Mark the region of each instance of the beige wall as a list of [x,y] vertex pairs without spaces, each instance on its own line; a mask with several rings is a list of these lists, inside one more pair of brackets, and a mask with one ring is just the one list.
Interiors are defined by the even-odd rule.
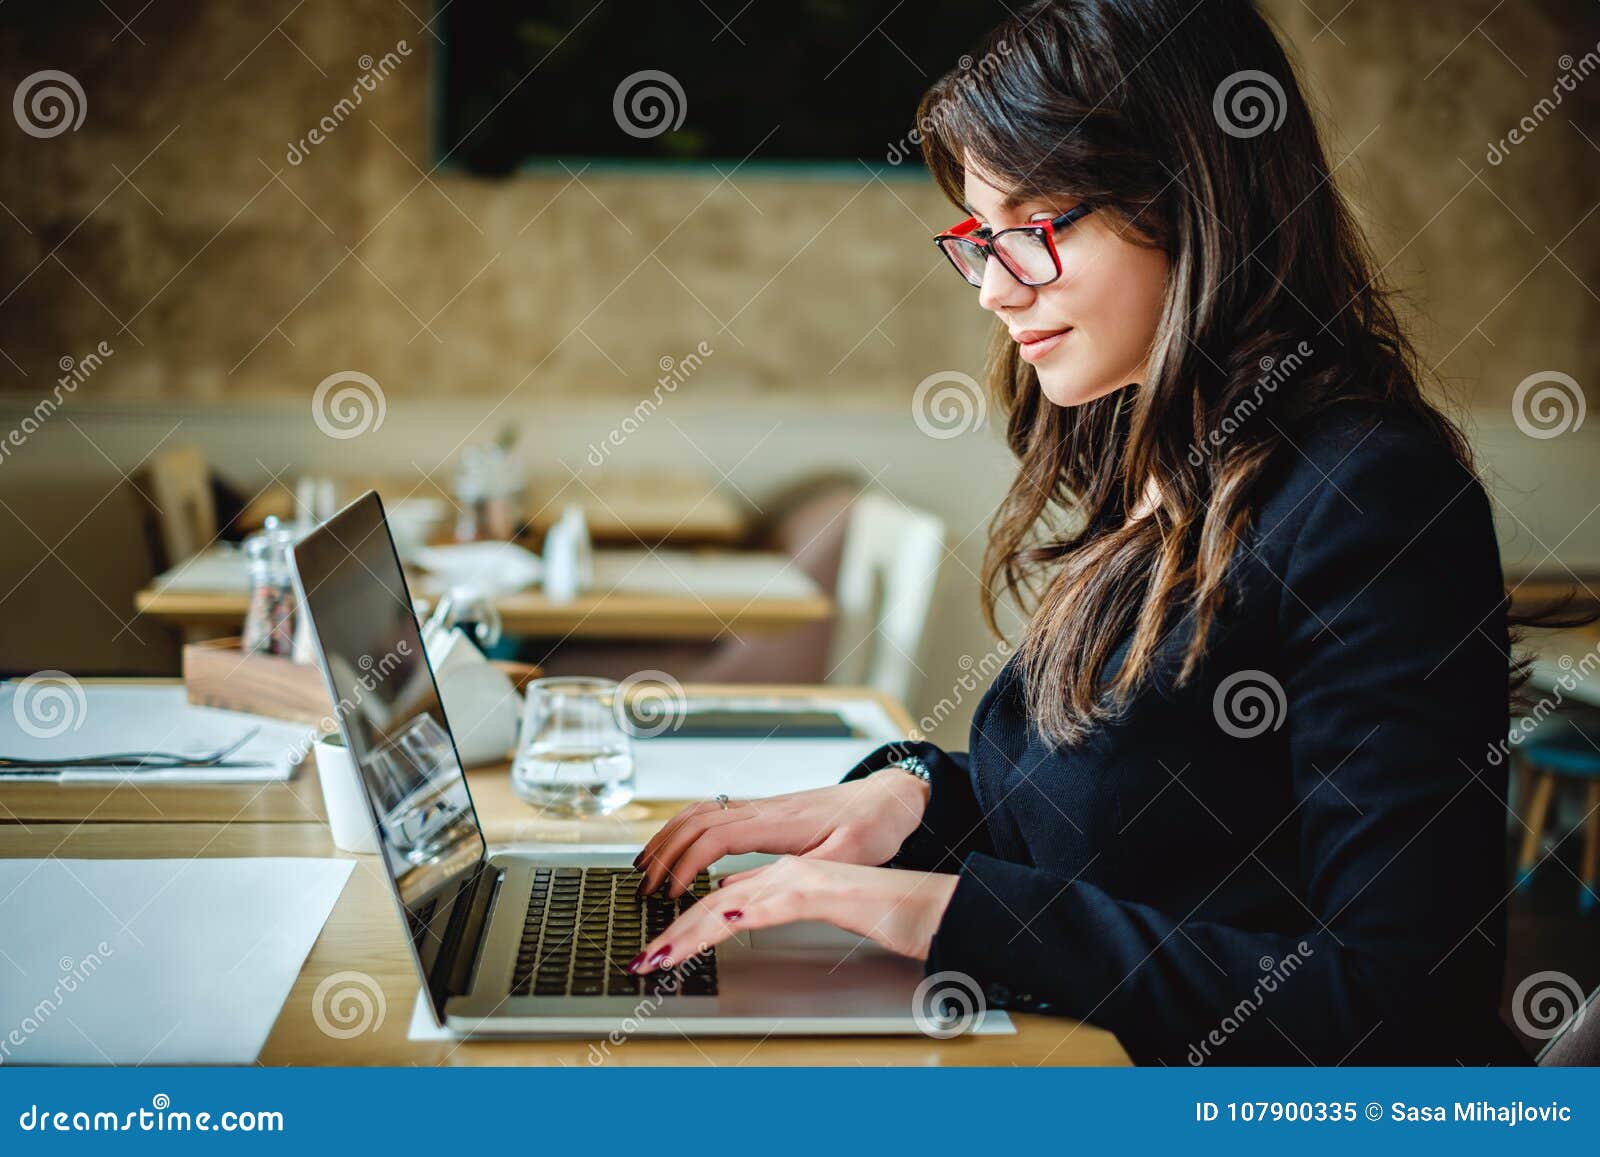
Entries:
[[[492,182],[428,169],[428,32],[392,2],[304,4],[273,33],[278,14],[235,0],[179,11],[153,5],[127,34],[108,15],[38,41],[0,28],[0,73],[10,85],[39,68],[61,68],[81,80],[89,101],[82,129],[46,140],[0,131],[0,424],[9,431],[58,376],[57,363],[108,342],[115,351],[51,421],[0,462],[0,478],[129,469],[162,440],[202,444],[225,474],[248,488],[278,471],[445,466],[460,443],[517,424],[534,458],[592,471],[584,453],[654,390],[662,357],[680,358],[705,341],[714,352],[611,457],[608,470],[684,463],[720,473],[753,502],[806,469],[851,465],[946,518],[959,545],[946,573],[926,661],[926,713],[987,646],[975,609],[984,520],[1005,487],[1008,462],[992,428],[940,441],[911,421],[911,393],[932,372],[979,372],[985,325],[925,239],[952,214],[925,180],[738,175],[533,175]],[[1600,567],[1600,518],[1581,521],[1596,501],[1597,418],[1558,439],[1530,439],[1512,422],[1511,393],[1532,372],[1561,370],[1596,398],[1600,356],[1589,336],[1600,313],[1600,154],[1600,76],[1584,81],[1497,166],[1484,153],[1552,90],[1563,56],[1594,52],[1600,26],[1589,4],[1396,3],[1270,3],[1305,64],[1316,100],[1329,112],[1340,179],[1359,197],[1381,261],[1413,293],[1425,350],[1447,393],[1468,412],[1501,502],[1508,562]],[[371,374],[387,398],[383,428],[344,442],[320,435],[309,410],[315,384],[342,369]],[[284,152],[352,89],[363,53],[380,57],[404,39],[412,52],[301,165]],[[959,709],[939,735],[956,740],[966,713]]]

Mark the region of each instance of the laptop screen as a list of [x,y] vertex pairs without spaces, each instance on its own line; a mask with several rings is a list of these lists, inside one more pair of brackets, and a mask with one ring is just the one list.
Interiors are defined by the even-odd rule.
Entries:
[[417,964],[434,998],[435,1014],[442,1014],[444,969],[454,909],[462,905],[486,853],[485,843],[422,641],[407,586],[377,493],[370,491],[296,545],[293,552],[302,606],[308,609],[341,734],[357,768],[372,811],[380,853],[406,921]]

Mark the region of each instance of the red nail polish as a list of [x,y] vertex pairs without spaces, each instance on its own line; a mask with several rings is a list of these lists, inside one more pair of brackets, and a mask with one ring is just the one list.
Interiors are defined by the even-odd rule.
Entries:
[[663,946],[649,957],[648,963],[652,965],[657,965],[667,960],[672,946],[669,944]]
[[735,922],[743,918],[743,911],[738,909],[734,909],[723,913],[723,918],[730,922]]
[[634,973],[645,959],[645,953],[641,952],[632,959],[626,967],[626,971],[630,973]]

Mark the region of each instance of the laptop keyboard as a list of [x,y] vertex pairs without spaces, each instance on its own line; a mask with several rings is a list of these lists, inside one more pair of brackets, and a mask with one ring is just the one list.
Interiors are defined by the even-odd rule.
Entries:
[[537,868],[512,981],[512,996],[618,996],[622,995],[713,996],[717,993],[716,957],[714,949],[679,963],[678,968],[637,976],[626,972],[626,966],[648,943],[711,889],[709,873],[701,872],[684,895],[675,899],[635,895],[642,876],[635,870],[615,868]]

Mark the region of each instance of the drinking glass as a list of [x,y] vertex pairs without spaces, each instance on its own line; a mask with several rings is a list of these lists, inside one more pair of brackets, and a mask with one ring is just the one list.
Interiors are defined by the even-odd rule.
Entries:
[[511,774],[513,791],[527,802],[562,815],[598,815],[612,812],[630,800],[634,793],[634,761],[629,737],[618,719],[619,684],[612,680],[594,677],[553,677],[536,680],[528,684],[522,728]]

